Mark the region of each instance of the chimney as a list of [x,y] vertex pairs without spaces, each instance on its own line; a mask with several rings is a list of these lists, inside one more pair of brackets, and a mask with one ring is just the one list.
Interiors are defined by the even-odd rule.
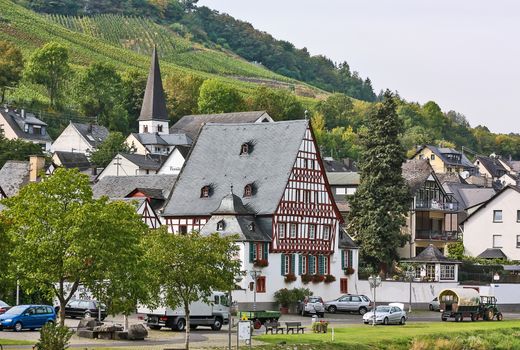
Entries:
[[38,179],[38,175],[44,168],[45,162],[45,158],[42,156],[35,155],[31,155],[29,158],[29,181],[32,182],[36,182]]
[[25,110],[23,109],[21,109],[21,116],[24,120],[25,118]]
[[90,122],[88,125],[88,130],[87,130],[89,134],[91,134],[93,130],[93,126]]
[[352,166],[352,159],[348,158],[343,158],[342,160],[344,165],[350,170],[350,169]]

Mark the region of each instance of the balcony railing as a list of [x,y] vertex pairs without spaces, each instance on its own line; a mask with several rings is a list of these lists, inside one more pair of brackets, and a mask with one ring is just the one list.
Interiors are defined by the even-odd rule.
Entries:
[[434,240],[451,241],[455,241],[459,239],[459,233],[455,231],[449,231],[427,230],[416,230],[415,239]]
[[458,211],[459,209],[459,204],[456,202],[440,202],[433,200],[425,201],[417,200],[415,204],[416,209],[440,210],[443,211]]

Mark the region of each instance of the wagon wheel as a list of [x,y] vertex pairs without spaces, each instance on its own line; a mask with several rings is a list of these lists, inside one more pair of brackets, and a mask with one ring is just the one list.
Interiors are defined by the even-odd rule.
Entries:
[[503,320],[503,316],[501,312],[499,312],[499,314],[498,312],[496,316],[497,320],[497,321],[501,321]]
[[493,319],[494,313],[493,315],[493,310],[489,309],[488,309],[485,311],[484,318],[486,321],[491,321]]
[[262,323],[259,319],[255,319],[253,325],[255,330],[256,329],[260,329],[262,325]]
[[475,314],[471,313],[470,318],[473,323],[476,319],[476,318]]

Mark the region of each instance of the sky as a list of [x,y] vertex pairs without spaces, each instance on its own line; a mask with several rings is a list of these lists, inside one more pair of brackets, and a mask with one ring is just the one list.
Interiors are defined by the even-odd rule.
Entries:
[[258,0],[199,0],[198,5],[204,5],[253,24],[255,28],[269,33],[278,39],[290,41],[298,48],[306,47],[312,55],[322,54],[337,62],[347,61],[353,71],[358,71],[363,78],[368,76],[371,80],[376,93],[387,88],[398,92],[405,100],[423,103],[433,100],[445,111],[454,110],[465,115],[472,126],[485,125],[493,132],[520,133],[520,109],[518,105],[520,76],[520,1],[514,0],[483,1],[479,0]]

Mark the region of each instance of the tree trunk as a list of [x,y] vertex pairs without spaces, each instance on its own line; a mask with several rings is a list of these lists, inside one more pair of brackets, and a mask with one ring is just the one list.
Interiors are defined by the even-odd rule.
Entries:
[[128,315],[125,314],[124,317],[124,331],[128,331],[129,322],[128,319]]
[[190,314],[189,303],[186,303],[185,301],[184,306],[185,314],[186,318],[185,341],[185,349],[188,350],[189,350],[190,332],[191,328],[190,321]]
[[59,319],[59,324],[62,326],[64,326],[65,318],[65,308],[67,303],[65,299],[60,298],[60,302]]

